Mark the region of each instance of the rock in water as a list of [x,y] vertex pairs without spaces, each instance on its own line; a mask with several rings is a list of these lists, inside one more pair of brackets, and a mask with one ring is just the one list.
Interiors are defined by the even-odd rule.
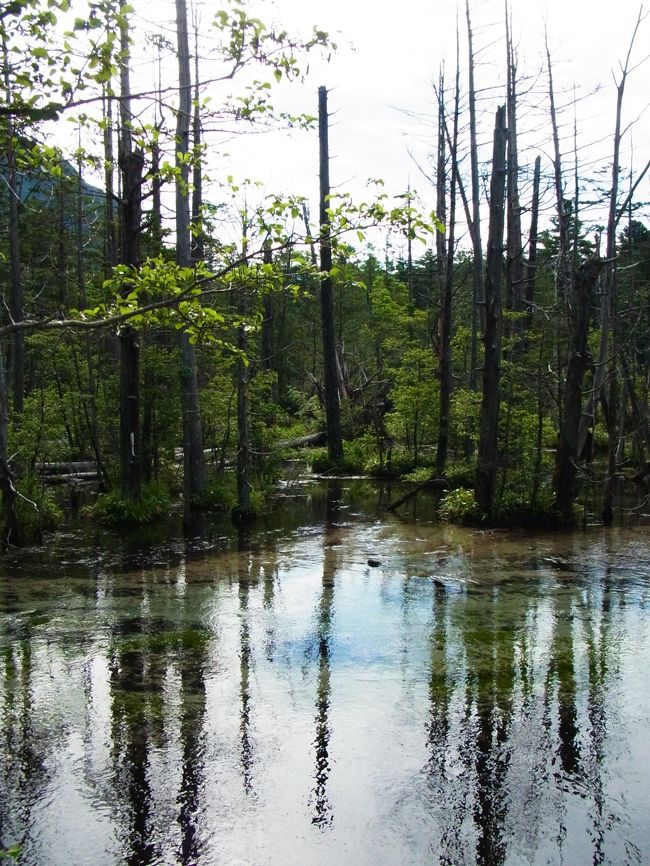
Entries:
[[367,561],[367,565],[371,567],[379,567],[382,565],[382,561],[378,559],[374,558],[369,558]]

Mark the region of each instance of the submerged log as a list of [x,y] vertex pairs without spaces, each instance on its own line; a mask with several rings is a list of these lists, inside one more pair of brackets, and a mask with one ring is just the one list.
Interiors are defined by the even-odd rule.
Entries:
[[37,469],[41,475],[47,476],[54,475],[73,475],[82,473],[97,473],[97,464],[93,461],[60,461],[56,462],[45,462],[37,464]]
[[47,484],[55,485],[60,484],[70,484],[81,483],[98,482],[100,478],[98,471],[89,471],[87,472],[76,472],[61,474],[52,474],[44,475],[43,481]]
[[411,499],[424,489],[429,488],[433,488],[441,490],[445,490],[449,488],[448,482],[444,478],[432,477],[419,484],[397,500],[387,505],[386,510],[392,512]]
[[[314,447],[326,444],[326,432],[323,431],[292,439],[278,441],[272,447],[271,451],[265,452],[262,456],[270,454],[275,451],[287,448],[293,448]],[[183,459],[183,448],[176,448],[174,452],[174,457],[176,462],[181,462]],[[208,448],[203,450],[206,457],[212,457],[218,453],[219,449]],[[227,459],[224,465],[232,465],[232,459]]]
[[299,448],[325,445],[327,436],[326,431],[320,431],[320,432],[288,440],[282,440],[275,444],[274,448]]

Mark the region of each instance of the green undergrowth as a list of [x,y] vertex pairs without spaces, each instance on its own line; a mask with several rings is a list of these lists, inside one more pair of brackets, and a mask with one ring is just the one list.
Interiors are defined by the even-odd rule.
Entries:
[[169,513],[171,503],[169,493],[166,487],[155,481],[145,485],[139,500],[135,501],[123,498],[120,491],[116,490],[100,495],[95,502],[84,510],[84,514],[99,523],[108,526],[131,525],[144,525],[152,522],[158,518]]
[[343,441],[343,459],[334,463],[330,460],[326,446],[310,449],[309,458],[312,470],[315,474],[333,474],[364,475],[379,479],[398,478],[410,481],[416,478],[424,480],[433,474],[433,464],[422,457],[416,462],[411,452],[401,447],[395,447],[381,456],[378,449],[376,439],[372,434],[367,433],[352,440]]
[[21,856],[22,849],[20,845],[14,845],[6,849],[0,849],[0,864],[4,864],[17,863]]
[[226,475],[220,474],[209,479],[208,483],[204,492],[199,496],[194,496],[191,503],[193,508],[223,512],[229,511],[236,503],[236,487],[234,475]]
[[440,521],[466,526],[477,526],[501,528],[560,528],[564,523],[549,491],[543,491],[535,503],[512,496],[506,497],[497,505],[492,519],[488,520],[486,515],[481,512],[474,498],[474,490],[462,487],[448,491],[441,499],[437,513]]
[[33,476],[29,476],[22,481],[19,487],[19,495],[16,500],[17,520],[24,543],[34,543],[39,541],[44,531],[53,531],[63,522],[63,511],[56,502],[51,492],[37,479]]

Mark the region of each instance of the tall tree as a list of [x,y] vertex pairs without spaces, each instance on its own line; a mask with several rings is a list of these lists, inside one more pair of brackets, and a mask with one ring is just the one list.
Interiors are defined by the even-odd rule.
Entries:
[[[512,26],[508,4],[506,0],[507,98],[507,247],[505,270],[506,299],[508,307],[517,313],[521,313],[523,308],[524,282],[524,265],[518,179],[519,167],[517,131],[517,67],[514,47],[512,41]],[[523,324],[518,318],[514,326],[514,332],[520,332]]]
[[[192,119],[192,97],[186,0],[176,0],[176,16],[179,83],[179,104],[177,116],[176,143],[176,260],[181,267],[190,267],[192,262],[190,211],[189,159],[190,155],[190,130]],[[199,403],[195,349],[187,333],[182,331],[180,337],[181,365],[181,391],[183,422],[184,484],[184,500],[186,512],[191,508],[192,501],[198,499],[205,491],[206,479],[201,418]]]
[[320,289],[325,401],[328,448],[329,459],[334,463],[339,462],[343,456],[342,434],[340,413],[334,314],[332,270],[332,244],[330,230],[331,221],[329,211],[330,203],[329,154],[329,122],[327,102],[327,90],[324,85],[318,89],[319,103],[320,187],[320,269],[322,273]]
[[[2,40],[4,99],[9,109],[5,123],[3,148],[7,169],[8,203],[8,228],[10,275],[10,296],[9,309],[12,320],[17,323],[23,319],[24,296],[21,269],[19,233],[19,215],[20,193],[17,174],[16,157],[17,133],[11,111],[13,96],[10,68],[9,51],[6,36],[3,30]],[[18,416],[22,415],[24,403],[25,351],[24,333],[16,331],[13,337],[11,360],[11,377],[14,413]]]
[[637,18],[624,63],[621,67],[621,76],[616,86],[617,90],[610,189],[606,238],[606,264],[601,291],[599,352],[595,370],[594,381],[580,423],[578,438],[579,454],[584,447],[589,429],[593,423],[596,404],[601,397],[607,369],[613,306],[615,298],[617,277],[616,258],[616,233],[620,219],[625,209],[619,209],[620,146],[623,134],[622,127],[622,112],[625,89],[628,77],[631,71],[631,55],[638,30],[644,16],[641,9]]
[[582,264],[575,275],[569,300],[569,346],[565,389],[560,424],[554,479],[555,499],[562,521],[570,526],[574,521],[573,507],[577,494],[578,448],[578,434],[582,401],[582,386],[588,362],[588,347],[587,343],[591,295],[603,266],[603,261],[596,257]]
[[[130,80],[130,48],[128,23],[125,17],[121,24],[120,87],[120,121],[119,164],[122,182],[120,263],[135,268],[140,264],[140,251],[144,154],[142,149],[133,146]],[[139,500],[142,489],[140,417],[140,339],[138,333],[130,324],[125,324],[120,331],[120,442],[121,488],[123,497],[132,500]]]
[[438,238],[443,236],[441,232],[436,233],[438,257],[446,256],[444,267],[440,268],[441,280],[440,330],[439,353],[439,378],[440,382],[439,399],[439,428],[436,452],[436,473],[442,475],[446,467],[449,445],[452,378],[452,355],[451,351],[453,287],[456,209],[457,154],[458,146],[460,88],[459,41],[457,32],[456,72],[454,96],[453,131],[450,149],[451,171],[449,202],[449,219],[446,221],[445,202],[445,184],[446,172],[445,157],[446,125],[443,80],[441,75],[438,109],[437,215],[440,220],[447,223],[446,246],[439,243]]
[[466,0],[466,15],[468,39],[469,109],[471,178],[471,194],[472,216],[469,224],[473,255],[473,278],[471,332],[471,352],[469,386],[474,391],[477,386],[478,350],[479,313],[484,301],[484,293],[483,252],[481,234],[480,201],[480,185],[478,155],[476,107],[475,62],[469,0]]
[[496,113],[490,193],[490,211],[485,288],[486,304],[483,340],[484,348],[481,415],[475,486],[475,499],[480,510],[490,520],[494,517],[496,475],[498,464],[497,440],[500,402],[500,373],[501,351],[502,313],[501,289],[503,272],[503,248],[507,129],[506,124],[506,106],[500,106]]
[[528,239],[528,256],[526,264],[526,300],[528,327],[532,325],[532,314],[535,298],[537,259],[538,228],[539,212],[541,167],[541,156],[538,155],[535,160],[534,169],[530,227]]

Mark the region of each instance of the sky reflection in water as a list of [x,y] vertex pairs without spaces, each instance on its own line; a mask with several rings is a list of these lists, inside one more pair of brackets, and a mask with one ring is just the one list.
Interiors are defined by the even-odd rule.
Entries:
[[[20,843],[25,866],[148,864],[255,866],[572,863],[650,863],[650,765],[648,751],[650,640],[649,618],[650,562],[643,528],[536,537],[460,530],[384,518],[360,509],[349,483],[335,484],[292,501],[264,525],[236,537],[225,523],[197,540],[139,543],[72,532],[44,550],[0,565],[0,847]],[[367,567],[370,555],[381,555],[382,568]]]

